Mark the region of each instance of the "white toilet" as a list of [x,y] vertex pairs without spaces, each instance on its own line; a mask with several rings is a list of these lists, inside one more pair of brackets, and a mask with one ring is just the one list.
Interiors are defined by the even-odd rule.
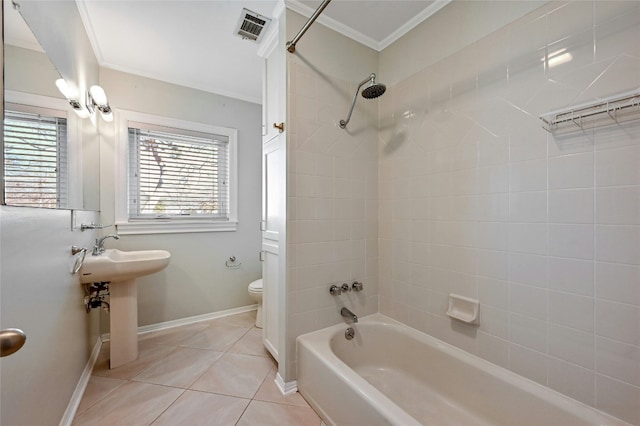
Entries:
[[256,322],[255,326],[258,328],[263,328],[263,320],[262,303],[263,283],[263,279],[259,279],[250,283],[248,287],[248,291],[250,296],[258,305],[256,316]]

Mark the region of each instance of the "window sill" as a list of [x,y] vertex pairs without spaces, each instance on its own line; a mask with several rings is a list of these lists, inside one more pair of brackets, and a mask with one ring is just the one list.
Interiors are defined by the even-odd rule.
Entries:
[[115,227],[119,235],[165,234],[170,233],[191,233],[214,232],[232,232],[237,230],[237,221],[223,221],[189,220],[183,220],[167,221],[157,220],[153,221],[117,222]]

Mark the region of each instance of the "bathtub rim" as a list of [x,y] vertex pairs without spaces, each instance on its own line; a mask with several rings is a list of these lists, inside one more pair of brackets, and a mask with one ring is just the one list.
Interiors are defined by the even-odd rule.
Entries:
[[[357,324],[341,323],[298,336],[296,340],[296,345],[302,345],[313,354],[327,367],[337,374],[343,380],[352,384],[355,391],[369,403],[377,405],[380,400],[389,402],[393,416],[397,415],[401,418],[409,417],[415,424],[421,424],[393,401],[359,375],[333,352],[330,342],[332,337],[344,332],[346,326],[355,328],[357,335],[359,325],[375,325],[392,328],[409,337],[443,352],[461,362],[466,363],[480,369],[497,378],[523,391],[531,393],[541,400],[567,411],[578,418],[597,422],[606,425],[633,426],[623,420],[532,380],[515,372],[486,360],[426,333],[420,331],[380,313],[363,316]],[[305,390],[299,389],[303,395]]]
[[[385,413],[380,413],[389,424],[399,420],[403,426],[421,426],[421,423],[411,416],[388,397],[368,382],[345,363],[331,350],[330,339],[336,332],[350,326],[349,324],[339,324],[299,336],[296,340],[296,351],[298,356],[300,350],[298,345],[303,345],[305,349],[315,356],[316,360],[337,375],[339,379],[350,384],[352,389],[369,405],[380,407],[380,402],[384,402]],[[330,424],[335,425],[331,417],[324,408],[318,405],[313,397],[305,392],[301,386],[303,382],[298,375],[298,390],[312,407],[321,415],[322,419]],[[308,344],[321,339],[324,345]],[[362,318],[359,322],[371,317],[377,313]],[[324,351],[328,351],[329,357],[323,356]]]

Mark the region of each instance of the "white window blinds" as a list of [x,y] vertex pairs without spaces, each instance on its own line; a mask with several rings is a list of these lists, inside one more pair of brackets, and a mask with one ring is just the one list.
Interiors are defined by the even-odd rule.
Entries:
[[67,122],[65,118],[17,111],[5,110],[4,126],[5,184],[5,203],[9,205],[54,208],[66,208],[68,203],[67,140]]
[[185,131],[164,131],[149,127],[129,127],[129,219],[146,219],[211,218],[229,221],[229,137],[221,135],[209,135]]

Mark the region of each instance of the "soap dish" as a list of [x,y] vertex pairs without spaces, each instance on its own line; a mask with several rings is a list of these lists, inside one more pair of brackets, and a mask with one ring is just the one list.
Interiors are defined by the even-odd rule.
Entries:
[[450,317],[463,322],[476,325],[479,324],[479,302],[478,300],[454,294],[449,294],[449,305],[446,314]]

